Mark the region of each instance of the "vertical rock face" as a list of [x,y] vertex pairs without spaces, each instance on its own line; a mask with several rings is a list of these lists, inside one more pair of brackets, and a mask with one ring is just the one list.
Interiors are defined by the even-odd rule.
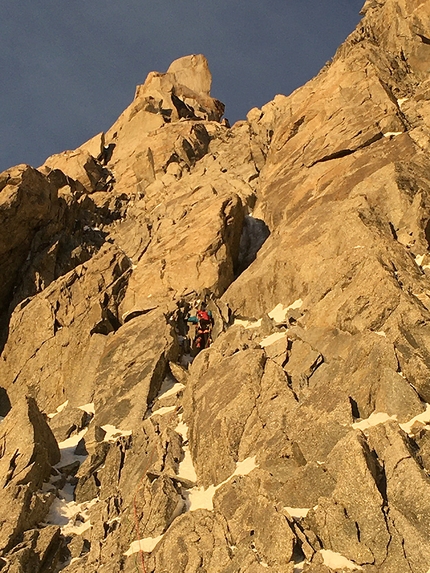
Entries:
[[[1,261],[2,352],[0,359],[0,413],[8,415],[0,424],[0,470],[8,497],[1,530],[0,567],[2,571],[126,572],[140,570],[155,573],[170,571],[223,573],[364,571],[368,573],[428,572],[430,565],[429,520],[430,516],[430,384],[430,254],[430,118],[428,74],[430,66],[430,6],[426,1],[366,0],[361,23],[318,76],[288,97],[280,95],[230,128],[221,119],[225,106],[210,96],[211,76],[203,55],[186,56],[172,63],[166,73],[151,72],[115,125],[75,150],[48,158],[38,170],[22,165],[0,175]],[[187,311],[205,297],[214,316],[213,343],[192,361],[187,351]],[[60,444],[61,460],[44,414]]]
[[0,310],[4,310],[9,302],[18,279],[20,270],[28,257],[32,242],[39,229],[55,218],[58,209],[56,191],[53,185],[36,170],[28,166],[18,166],[1,174],[0,181],[0,202],[1,233],[0,242],[1,264]]
[[45,518],[52,500],[52,494],[42,493],[41,489],[44,481],[50,478],[51,466],[60,461],[60,454],[57,443],[50,429],[33,399],[29,398],[18,403],[3,421],[0,428],[1,455],[0,460],[0,475],[2,491],[2,500],[0,518],[0,543],[2,555],[19,543],[24,533],[40,523]]

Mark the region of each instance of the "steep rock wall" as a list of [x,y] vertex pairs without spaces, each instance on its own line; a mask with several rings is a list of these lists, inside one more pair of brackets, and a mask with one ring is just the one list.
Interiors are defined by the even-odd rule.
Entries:
[[[139,570],[156,573],[171,571],[222,573],[365,571],[369,573],[426,572],[430,569],[429,328],[430,149],[427,77],[430,64],[429,2],[367,0],[363,20],[317,77],[289,96],[279,96],[231,128],[221,119],[224,105],[210,97],[211,76],[204,56],[188,56],[173,63],[165,74],[153,72],[136,91],[135,100],[106,134],[99,134],[78,149],[49,158],[39,170],[21,168],[14,179],[6,172],[5,214],[10,224],[8,197],[18,194],[30,174],[44,192],[40,216],[18,224],[32,229],[18,258],[12,256],[14,245],[3,239],[16,268],[5,293],[4,345],[0,362],[2,428],[12,428],[25,403],[43,411],[60,446],[60,459],[37,448],[44,469],[28,486],[32,496],[45,504],[28,523],[21,520],[0,549],[1,571],[128,572]],[[187,353],[183,317],[188,307],[206,295],[215,320],[214,342],[191,362]],[[18,436],[6,432],[10,441],[0,472],[5,481],[23,447]],[[9,503],[16,516],[25,508],[17,498]],[[50,479],[45,468],[56,463]]]

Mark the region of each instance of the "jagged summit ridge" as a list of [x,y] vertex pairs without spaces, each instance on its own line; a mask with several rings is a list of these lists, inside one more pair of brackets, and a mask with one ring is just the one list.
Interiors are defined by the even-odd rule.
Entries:
[[[2,254],[4,342],[0,363],[1,395],[0,443],[8,443],[0,462],[0,475],[9,499],[1,517],[31,515],[0,527],[1,571],[127,572],[248,573],[364,571],[368,573],[428,572],[430,568],[429,346],[430,342],[429,224],[430,208],[428,75],[430,6],[428,2],[366,1],[363,20],[322,73],[288,97],[280,95],[230,128],[221,118],[224,107],[210,96],[211,76],[204,56],[188,56],[173,63],[165,74],[151,73],[112,128],[73,151],[49,158],[39,171],[23,165],[1,174]],[[186,354],[183,309],[207,295],[214,320],[213,343],[191,362]],[[22,417],[34,436],[28,443],[11,431]],[[12,213],[19,222],[20,240],[12,242]],[[59,463],[52,433],[60,445]]]

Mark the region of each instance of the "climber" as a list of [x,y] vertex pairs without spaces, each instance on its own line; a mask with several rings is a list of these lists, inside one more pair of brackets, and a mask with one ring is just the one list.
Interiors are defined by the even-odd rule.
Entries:
[[200,309],[196,311],[196,316],[189,316],[187,320],[189,322],[196,325],[196,333],[193,342],[193,354],[196,355],[205,348],[207,348],[211,345],[212,341],[211,335],[214,322],[211,311],[207,309],[207,303],[201,302]]
[[190,306],[187,302],[183,300],[179,300],[176,304],[177,307],[173,313],[170,319],[170,323],[174,326],[178,341],[182,351],[182,354],[190,354],[190,344],[188,336],[188,330],[187,317],[189,313]]
[[110,144],[102,146],[101,151],[97,158],[97,160],[105,166],[108,164],[112,157],[113,151],[117,144],[111,143]]

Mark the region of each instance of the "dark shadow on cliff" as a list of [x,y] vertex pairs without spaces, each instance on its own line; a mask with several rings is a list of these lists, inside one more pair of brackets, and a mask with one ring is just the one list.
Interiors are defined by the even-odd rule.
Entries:
[[21,253],[21,263],[14,273],[11,282],[11,288],[7,296],[3,300],[0,309],[0,353],[2,352],[9,334],[9,322],[14,309],[24,301],[28,300],[44,290],[53,282],[89,260],[96,255],[104,244],[110,241],[108,232],[104,231],[102,227],[121,217],[104,207],[97,207],[88,195],[81,204],[76,203],[70,208],[62,197],[58,199],[58,211],[61,215],[57,221],[50,222],[35,232],[28,247],[28,256],[24,259],[25,253]]
[[8,395],[5,389],[1,387],[0,388],[0,417],[4,417],[8,414],[11,409],[11,403]]
[[256,258],[258,252],[270,234],[269,228],[263,220],[255,218],[249,215],[245,215],[242,233],[240,241],[239,253],[237,265],[235,272],[235,279],[246,269],[247,269]]

